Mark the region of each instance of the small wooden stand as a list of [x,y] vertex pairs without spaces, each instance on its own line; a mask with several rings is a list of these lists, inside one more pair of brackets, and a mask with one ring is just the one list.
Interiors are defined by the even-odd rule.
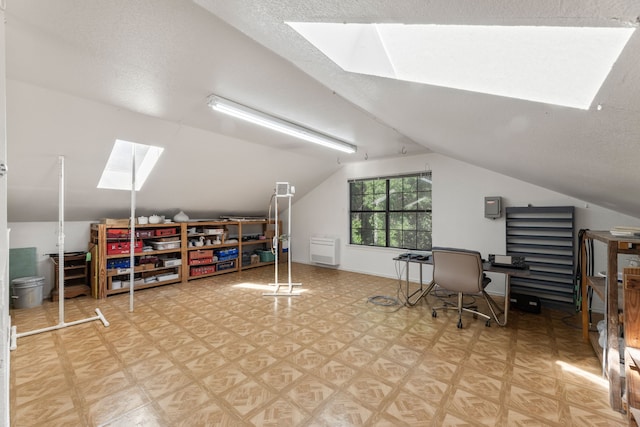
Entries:
[[[90,295],[91,290],[88,281],[88,266],[85,252],[72,252],[64,254],[64,262],[65,298],[71,298],[83,295]],[[59,296],[59,255],[49,255],[54,265],[55,286],[51,293],[51,297],[52,301],[57,301]]]

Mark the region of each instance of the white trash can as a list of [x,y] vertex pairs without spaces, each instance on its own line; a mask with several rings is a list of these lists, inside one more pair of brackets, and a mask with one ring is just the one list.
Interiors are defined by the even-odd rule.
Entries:
[[29,277],[17,278],[12,280],[11,284],[13,307],[16,309],[37,307],[43,303],[43,293],[44,277],[29,276]]

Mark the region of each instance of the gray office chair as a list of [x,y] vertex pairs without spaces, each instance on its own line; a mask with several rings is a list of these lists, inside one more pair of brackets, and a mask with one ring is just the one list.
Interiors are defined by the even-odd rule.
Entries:
[[[473,313],[475,317],[480,316],[486,319],[485,326],[490,326],[491,316],[480,312],[476,306],[463,306],[463,294],[481,294],[484,298],[493,314],[496,304],[490,296],[485,292],[485,288],[492,280],[483,274],[482,258],[479,252],[461,249],[449,248],[432,248],[433,262],[433,280],[436,285],[446,290],[457,293],[458,328],[462,328],[462,311]],[[451,304],[432,308],[432,316],[437,318],[437,310],[451,308]]]

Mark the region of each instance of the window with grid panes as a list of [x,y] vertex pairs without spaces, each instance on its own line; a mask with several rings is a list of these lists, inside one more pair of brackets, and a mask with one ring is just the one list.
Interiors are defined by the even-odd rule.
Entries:
[[416,174],[362,179],[349,180],[350,207],[350,243],[356,245],[399,248],[418,250],[430,250],[432,245],[431,235],[432,229],[432,181],[430,171]]

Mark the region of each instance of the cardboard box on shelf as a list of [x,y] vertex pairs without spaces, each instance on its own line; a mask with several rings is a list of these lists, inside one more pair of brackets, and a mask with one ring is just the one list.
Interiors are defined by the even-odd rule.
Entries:
[[155,230],[155,234],[156,236],[160,236],[173,235],[177,233],[177,228],[173,227],[170,228],[158,229]]
[[212,250],[194,250],[189,252],[189,258],[190,260],[194,259],[207,258],[212,258],[214,254]]
[[118,219],[108,218],[104,218],[100,220],[102,224],[120,226],[125,226],[125,227],[129,225],[129,218]]

